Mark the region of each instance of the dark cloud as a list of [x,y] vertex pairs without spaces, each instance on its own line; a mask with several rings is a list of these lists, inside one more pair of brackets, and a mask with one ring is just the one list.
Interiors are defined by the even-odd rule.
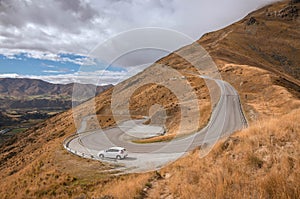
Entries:
[[88,22],[93,19],[93,18],[98,17],[98,12],[91,7],[90,4],[87,3],[80,0],[54,0],[60,3],[61,5],[62,10],[68,11],[78,17],[78,19],[82,21],[83,22]]
[[82,54],[86,54],[99,43],[104,41],[115,34],[133,28],[150,27],[148,26],[174,29],[190,36],[194,39],[198,39],[202,34],[225,26],[241,18],[251,11],[267,3],[273,2],[275,0],[228,0],[224,1],[208,0],[191,0],[187,1],[179,0],[100,0],[22,0],[0,0],[0,53],[9,53],[12,49],[14,52],[25,51],[43,51],[52,53],[67,52]]

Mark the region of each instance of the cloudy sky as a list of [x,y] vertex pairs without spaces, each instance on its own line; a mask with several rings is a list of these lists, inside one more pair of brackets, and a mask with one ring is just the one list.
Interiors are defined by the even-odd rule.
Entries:
[[[141,70],[144,67],[132,68],[120,65],[112,66],[105,71],[103,64],[96,63],[88,54],[98,45],[125,31],[138,28],[151,27],[157,27],[170,29],[178,31],[190,37],[195,40],[205,33],[222,28],[240,19],[252,11],[274,1],[273,0],[190,0],[186,1],[182,0],[0,0],[0,77],[23,77],[38,78],[53,82],[67,83],[73,81],[85,81],[95,71],[104,71],[100,84],[115,83],[121,78],[125,78]],[[153,57],[153,61],[164,54],[156,53]],[[79,72],[86,65],[89,69]]]

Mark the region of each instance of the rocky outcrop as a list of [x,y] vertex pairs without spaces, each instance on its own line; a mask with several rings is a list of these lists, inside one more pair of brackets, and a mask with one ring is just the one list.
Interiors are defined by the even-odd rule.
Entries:
[[253,25],[257,23],[258,23],[256,19],[254,17],[250,17],[250,18],[247,22],[247,24],[248,26]]
[[293,3],[297,3],[300,2],[300,0],[295,0],[295,2],[292,1],[289,5],[285,7],[280,10],[272,12],[268,12],[267,15],[269,17],[275,17],[280,18],[286,20],[293,20],[299,17],[299,11],[298,7]]
[[292,5],[293,4],[296,3],[300,3],[300,0],[291,0]]

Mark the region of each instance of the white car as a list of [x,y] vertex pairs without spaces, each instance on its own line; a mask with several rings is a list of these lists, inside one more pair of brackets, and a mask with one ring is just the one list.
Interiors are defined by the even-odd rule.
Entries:
[[112,147],[106,150],[103,150],[98,153],[98,156],[101,158],[110,158],[123,159],[127,157],[128,155],[128,154],[125,148],[121,147]]

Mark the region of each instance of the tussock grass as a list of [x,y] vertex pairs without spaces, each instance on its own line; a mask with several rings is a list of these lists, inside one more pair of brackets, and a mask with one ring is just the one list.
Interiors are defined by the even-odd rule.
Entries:
[[199,157],[199,151],[196,151],[161,171],[165,174],[171,174],[171,177],[160,181],[158,186],[152,189],[150,193],[150,198],[155,198],[159,193],[163,193],[167,189],[171,196],[183,198],[300,198],[300,124],[295,121],[300,121],[300,109],[299,109],[281,117],[260,122],[243,131],[237,133],[231,137],[221,141],[216,145],[209,155],[201,159]]
[[99,186],[93,195],[96,198],[102,197],[106,196],[106,197],[110,196],[114,198],[127,199],[138,197],[142,195],[142,189],[146,186],[148,185],[148,180],[153,175],[149,173],[147,174],[136,174],[125,176],[120,176],[110,181],[106,184]]

